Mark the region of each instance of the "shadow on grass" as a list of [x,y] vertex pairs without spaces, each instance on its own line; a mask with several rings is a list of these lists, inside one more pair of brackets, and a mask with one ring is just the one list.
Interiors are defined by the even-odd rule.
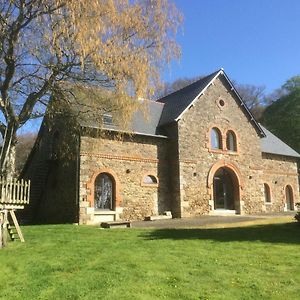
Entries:
[[192,239],[207,240],[213,240],[221,242],[244,241],[260,241],[270,243],[279,243],[300,244],[300,227],[298,223],[286,223],[282,224],[277,224],[261,225],[245,227],[228,228],[202,229],[198,228],[174,229],[159,229],[148,232],[139,236],[150,240],[157,239],[188,240]]

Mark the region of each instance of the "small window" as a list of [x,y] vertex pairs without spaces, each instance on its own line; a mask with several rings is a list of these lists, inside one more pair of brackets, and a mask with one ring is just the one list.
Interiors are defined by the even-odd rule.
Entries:
[[234,132],[232,131],[228,131],[226,137],[226,144],[227,150],[236,152],[237,151],[237,147],[236,136]]
[[289,185],[287,185],[285,189],[286,199],[286,204],[287,210],[294,210],[294,203],[293,190],[291,186]]
[[103,124],[108,125],[113,125],[113,120],[112,115],[108,114],[104,114],[103,117]]
[[158,181],[156,177],[152,175],[148,175],[144,176],[142,181],[142,185],[152,186],[156,186],[158,185]]
[[211,131],[211,148],[214,149],[222,149],[222,144],[221,133],[219,129],[217,128],[212,128]]
[[219,105],[222,107],[226,106],[225,105],[225,103],[223,99],[220,99],[219,101]]
[[264,183],[264,188],[265,202],[267,203],[271,203],[271,197],[270,188],[268,184]]

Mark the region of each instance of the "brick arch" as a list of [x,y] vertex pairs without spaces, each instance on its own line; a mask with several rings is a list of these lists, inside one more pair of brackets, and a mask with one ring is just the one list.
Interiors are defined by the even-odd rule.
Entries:
[[213,183],[213,179],[215,174],[217,170],[223,167],[228,169],[235,175],[239,186],[242,190],[243,186],[242,176],[238,168],[232,163],[228,162],[224,160],[221,160],[214,164],[209,171],[209,173],[207,179],[207,187],[210,188],[212,187]]
[[228,152],[227,145],[227,136],[229,132],[232,132],[234,134],[235,138],[236,153],[239,153],[239,137],[237,133],[234,129],[230,128],[227,128],[226,132],[224,136],[225,136],[225,147]]
[[235,187],[234,190],[234,195],[235,209],[238,213],[242,214],[243,212],[243,202],[241,201],[242,197],[243,184],[242,177],[242,176],[238,168],[232,163],[228,162],[224,160],[221,160],[214,164],[209,171],[207,179],[207,183],[208,193],[212,202],[214,199],[214,194],[213,181],[215,174],[220,168],[224,168],[227,169],[232,176],[234,183]]
[[286,196],[287,188],[290,188],[291,192],[292,200],[291,198],[292,202],[292,204],[291,202],[294,211],[295,207],[295,194],[294,189],[292,185],[293,184],[286,184],[284,187],[283,194],[284,192],[284,204],[287,205],[287,198]]
[[[268,181],[264,181],[263,183],[264,189],[264,199],[265,199],[264,202],[270,204],[273,202],[272,199],[272,192],[271,185]],[[266,185],[268,190],[268,191],[270,199],[269,200],[271,201],[267,202],[265,200],[266,200],[265,187]]]
[[[224,133],[219,126],[219,125],[214,124],[212,125],[211,125],[207,133],[208,145],[207,145],[209,150],[216,151],[221,151],[225,150],[224,141]],[[216,129],[219,135],[221,146],[221,148],[220,149],[216,149],[212,148],[211,133],[213,129]]]
[[120,206],[122,201],[121,202],[120,187],[120,182],[117,176],[113,170],[108,168],[102,168],[94,172],[91,178],[87,184],[87,188],[89,192],[87,197],[87,201],[90,202],[90,206],[94,208],[94,191],[95,181],[98,175],[102,174],[103,173],[110,175],[113,180],[114,184],[114,192],[115,200],[114,209]]

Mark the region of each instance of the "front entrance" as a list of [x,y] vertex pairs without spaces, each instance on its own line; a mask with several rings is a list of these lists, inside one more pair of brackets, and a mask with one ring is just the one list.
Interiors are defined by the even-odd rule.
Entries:
[[222,167],[217,170],[215,174],[213,179],[214,201],[214,209],[236,210],[235,203],[238,199],[236,199],[237,192],[236,194],[236,192],[237,188],[234,183],[235,181],[232,174],[226,168]]

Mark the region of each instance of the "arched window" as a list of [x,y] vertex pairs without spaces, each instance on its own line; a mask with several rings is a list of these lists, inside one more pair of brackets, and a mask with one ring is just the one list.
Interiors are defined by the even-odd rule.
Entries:
[[289,185],[287,185],[285,189],[286,199],[286,204],[287,210],[294,210],[294,205],[293,190],[291,186]]
[[266,203],[270,203],[271,201],[271,195],[270,188],[268,184],[264,183],[264,189],[265,201]]
[[236,136],[234,132],[230,130],[230,131],[227,132],[226,137],[226,146],[227,150],[231,151],[235,151],[236,153],[237,149],[237,145]]
[[214,127],[214,128],[211,129],[210,137],[211,147],[213,149],[222,149],[222,142],[221,133],[219,129]]
[[156,176],[152,175],[145,175],[142,180],[142,185],[145,186],[154,186],[154,187],[158,186],[158,180]]
[[106,209],[113,210],[114,208],[114,204],[115,182],[112,176],[106,173],[101,173],[96,177],[94,185],[94,205],[95,209]]

